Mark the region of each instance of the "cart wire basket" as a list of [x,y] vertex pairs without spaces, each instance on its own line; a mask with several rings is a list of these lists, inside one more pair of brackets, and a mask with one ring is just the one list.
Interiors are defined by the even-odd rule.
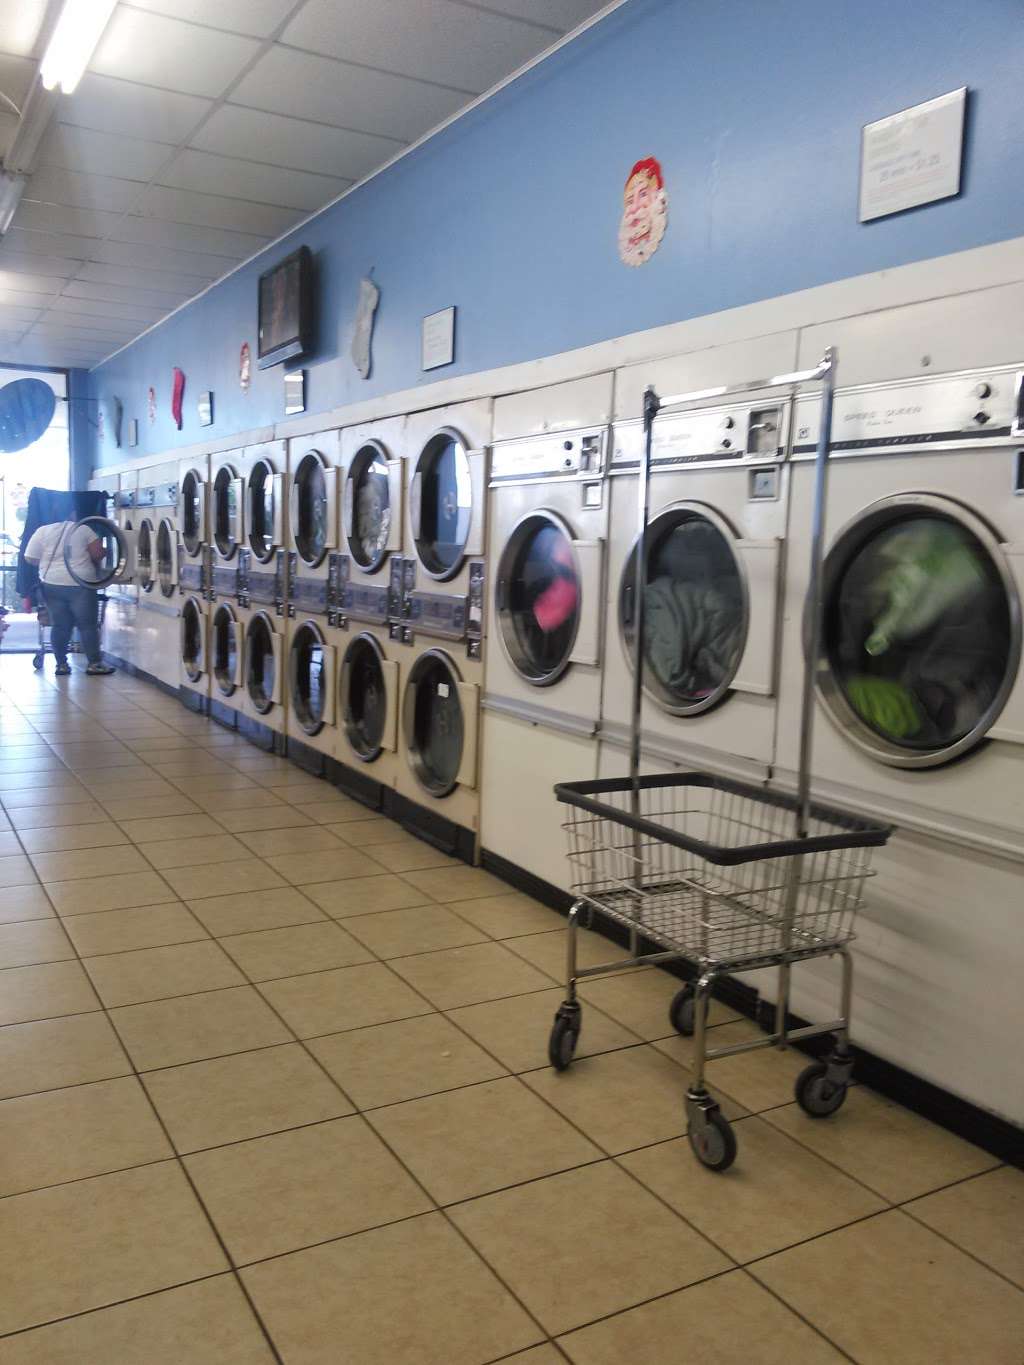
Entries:
[[[575,901],[569,915],[565,999],[557,1010],[549,1041],[549,1061],[560,1072],[572,1064],[582,1025],[576,984],[583,978],[684,960],[695,969],[696,979],[679,989],[670,1006],[670,1023],[680,1033],[694,1038],[692,1077],[686,1096],[687,1136],[697,1158],[708,1168],[725,1171],[736,1158],[736,1136],[704,1082],[707,1060],[830,1034],[834,1041],[827,1060],[812,1062],[796,1080],[796,1100],[808,1115],[821,1118],[837,1111],[846,1097],[853,1066],[848,1034],[852,989],[852,960],[848,948],[874,848],[886,844],[892,828],[810,801],[810,779],[814,705],[814,666],[821,638],[821,577],[825,497],[837,355],[831,347],[814,369],[664,398],[648,387],[644,399],[645,449],[639,475],[635,583],[647,583],[647,534],[653,425],[661,410],[769,389],[795,391],[806,383],[821,384],[804,664],[797,792],[793,795],[699,771],[640,776],[644,648],[644,593],[636,593],[633,641],[633,698],[629,777],[557,784],[555,797],[569,809],[565,828]],[[729,1046],[707,1048],[707,1015],[712,988],[720,974],[773,967],[778,969],[774,1027],[769,1035]],[[791,966],[802,961],[834,954],[842,961],[841,1014],[831,1021],[791,1029],[788,1012]],[[594,910],[629,932],[629,958],[580,969],[577,962],[577,926],[583,910]]]

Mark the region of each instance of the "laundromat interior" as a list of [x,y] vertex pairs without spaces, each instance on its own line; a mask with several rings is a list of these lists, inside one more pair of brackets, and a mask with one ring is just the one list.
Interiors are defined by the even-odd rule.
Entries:
[[825,6],[770,0],[0,0],[0,1365],[830,1365],[1024,1365],[1024,14],[1019,0],[872,0]]

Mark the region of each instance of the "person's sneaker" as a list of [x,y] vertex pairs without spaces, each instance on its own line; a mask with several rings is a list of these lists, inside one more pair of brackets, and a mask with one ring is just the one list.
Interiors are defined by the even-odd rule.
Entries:
[[55,674],[57,676],[67,676],[71,674],[72,670],[69,663],[64,663],[56,665]]
[[115,672],[115,668],[105,663],[93,663],[88,665],[85,671],[87,675],[91,676],[104,675],[109,675]]

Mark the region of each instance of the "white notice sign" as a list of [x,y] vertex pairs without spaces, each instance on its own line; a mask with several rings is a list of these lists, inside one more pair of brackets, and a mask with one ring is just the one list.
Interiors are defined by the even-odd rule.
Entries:
[[868,125],[863,128],[859,217],[862,222],[955,195],[960,188],[964,118],[967,91],[965,87]]
[[422,322],[422,369],[427,370],[452,363],[454,358],[455,307],[450,307],[425,317]]

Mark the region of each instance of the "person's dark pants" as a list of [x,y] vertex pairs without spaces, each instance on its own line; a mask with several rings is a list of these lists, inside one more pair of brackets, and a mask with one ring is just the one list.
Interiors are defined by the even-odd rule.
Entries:
[[96,591],[86,587],[43,584],[43,596],[51,618],[51,646],[58,664],[67,664],[67,652],[73,628],[77,625],[83,649],[89,664],[102,662],[98,618],[98,599]]

